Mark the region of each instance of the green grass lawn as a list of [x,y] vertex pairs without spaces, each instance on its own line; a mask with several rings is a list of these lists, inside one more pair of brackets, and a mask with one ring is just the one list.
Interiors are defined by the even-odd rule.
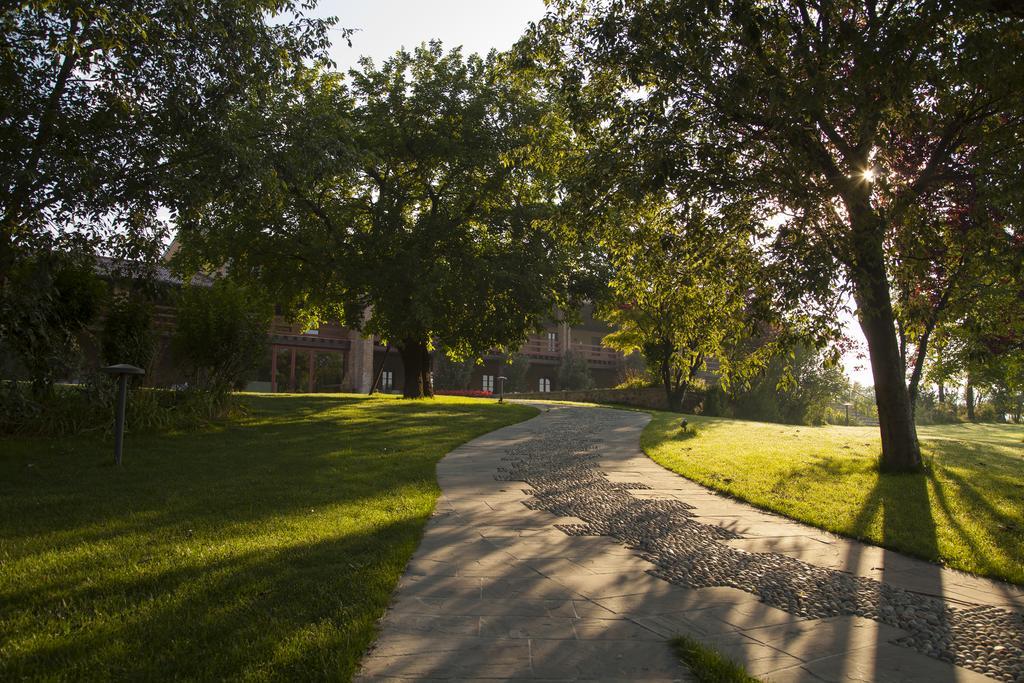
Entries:
[[124,466],[114,468],[110,442],[95,438],[0,438],[0,679],[348,679],[354,671],[438,497],[434,464],[450,449],[474,437],[534,415],[532,407],[449,397],[414,402],[380,396],[276,396],[247,397],[248,416],[220,428],[189,433],[127,437]]
[[695,416],[686,416],[698,435],[680,435],[678,414],[655,413],[642,438],[643,449],[658,463],[697,482],[765,508],[830,531],[857,538],[977,574],[1024,584],[1024,426],[969,424],[920,427],[918,431],[927,467],[922,474],[879,474],[876,467],[880,446],[878,427],[807,427]]

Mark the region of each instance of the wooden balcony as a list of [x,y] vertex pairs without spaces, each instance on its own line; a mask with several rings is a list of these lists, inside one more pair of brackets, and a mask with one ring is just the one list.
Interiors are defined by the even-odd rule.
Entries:
[[615,350],[600,345],[577,343],[571,343],[571,349],[575,352],[581,354],[587,361],[591,365],[606,367],[611,367],[616,365],[621,361],[623,357],[621,353]]
[[562,355],[562,342],[559,340],[550,340],[546,338],[532,337],[520,348],[519,353],[528,357],[542,360],[559,361]]

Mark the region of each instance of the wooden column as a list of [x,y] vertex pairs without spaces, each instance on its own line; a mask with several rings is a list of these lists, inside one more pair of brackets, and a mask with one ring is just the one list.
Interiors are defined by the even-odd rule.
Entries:
[[290,348],[290,369],[289,392],[294,393],[296,390],[296,348]]
[[277,393],[277,354],[278,350],[277,347],[272,345],[271,350],[272,357],[271,360],[271,393]]
[[308,393],[314,393],[315,389],[315,366],[316,354],[315,350],[310,350],[308,353],[308,363],[309,367],[308,374]]

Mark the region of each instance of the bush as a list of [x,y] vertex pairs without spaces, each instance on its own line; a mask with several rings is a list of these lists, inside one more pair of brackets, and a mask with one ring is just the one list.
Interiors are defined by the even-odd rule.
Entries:
[[530,361],[529,357],[519,354],[512,354],[508,359],[503,370],[504,374],[507,378],[505,387],[507,392],[526,392],[531,391],[534,387],[529,386],[528,373],[530,366]]
[[435,390],[435,395],[442,395],[468,397],[487,398],[493,397],[493,392],[481,390]]
[[564,356],[559,366],[557,380],[559,390],[587,390],[593,388],[595,383],[587,365],[586,359],[578,352],[569,350]]
[[453,361],[443,352],[437,351],[435,357],[433,376],[433,385],[435,389],[445,389],[462,390],[467,388],[475,365],[472,360],[460,361]]
[[274,310],[259,293],[248,287],[224,279],[216,281],[211,287],[189,286],[180,293],[175,334],[172,340],[172,348],[176,359],[184,366],[190,377],[190,386],[218,397],[225,395],[245,378],[248,371],[256,365],[266,348],[268,331]]
[[728,397],[721,387],[715,386],[707,390],[699,414],[714,417],[731,417],[731,408],[729,404]]
[[633,368],[627,368],[622,382],[621,382],[613,388],[618,389],[637,389],[654,387],[659,385],[658,381],[650,373],[645,370],[640,370]]
[[147,302],[134,297],[120,296],[114,298],[109,308],[102,331],[100,348],[105,364],[114,364],[127,363],[147,370],[154,356],[155,344],[155,337],[152,324],[152,306]]
[[[42,396],[36,395],[26,383],[8,382],[0,383],[0,434],[61,437],[93,432],[112,433],[114,417],[117,393],[115,380],[97,373],[82,384],[57,386],[53,392]],[[239,411],[238,403],[229,395],[218,396],[201,392],[138,388],[130,391],[127,403],[126,428],[131,433],[168,431],[175,429],[190,430]]]
[[56,380],[70,375],[76,368],[80,359],[82,338],[88,335],[87,327],[96,317],[105,294],[105,284],[94,273],[90,255],[76,257],[58,252],[41,252],[23,259],[12,268],[0,299],[0,339],[22,360],[37,397],[50,393]]

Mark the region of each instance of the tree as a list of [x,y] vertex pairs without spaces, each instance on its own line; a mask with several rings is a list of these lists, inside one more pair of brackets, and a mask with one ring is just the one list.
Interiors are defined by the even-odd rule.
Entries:
[[26,247],[38,248],[39,237],[76,231],[119,238],[128,235],[152,245],[152,231],[158,229],[157,210],[171,187],[186,184],[196,163],[214,163],[217,150],[210,146],[232,105],[283,78],[308,59],[322,59],[329,44],[327,32],[333,21],[307,18],[297,2],[270,0],[110,0],[90,2],[7,2],[0,11],[0,263],[0,289],[5,285],[10,268]]
[[829,409],[839,400],[843,399],[850,394],[850,384],[839,365],[830,361],[825,354],[810,347],[799,344],[784,356],[780,355],[772,358],[762,374],[752,380],[749,386],[734,392],[731,397],[735,416],[746,419],[783,422],[793,424],[822,424],[828,416]]
[[468,388],[469,381],[475,366],[475,360],[468,360],[454,361],[438,350],[433,375],[433,386],[438,389],[445,389],[464,390]]
[[[800,0],[698,2],[694,1],[591,2],[560,0],[523,41],[523,48],[553,79],[574,114],[580,140],[615,161],[593,164],[602,187],[709,197],[723,207],[734,201],[755,202],[771,222],[775,260],[790,264],[797,287],[828,305],[828,292],[851,292],[868,345],[882,437],[883,468],[914,470],[921,465],[905,359],[897,336],[892,273],[920,278],[925,269],[904,268],[912,254],[901,246],[922,241],[921,214],[934,207],[948,207],[962,187],[971,192],[976,214],[1005,225],[1020,225],[1020,190],[1013,187],[1014,168],[1019,169],[1024,87],[1022,18],[983,2],[808,2]],[[954,268],[938,275],[931,315],[939,320],[964,272]],[[925,324],[914,344],[925,350],[928,330]]]
[[531,387],[528,382],[528,374],[530,366],[530,360],[528,356],[518,353],[509,355],[502,371],[507,378],[505,388],[507,392],[526,392],[535,389],[535,387]]
[[586,359],[581,353],[570,349],[563,356],[558,367],[557,380],[559,390],[587,390],[593,388],[595,384],[594,379],[588,367]]
[[152,323],[152,305],[140,296],[128,294],[114,297],[110,303],[104,320],[100,341],[100,349],[104,362],[111,365],[125,363],[147,369],[152,361],[156,348],[156,338]]
[[8,273],[8,291],[17,295],[0,297],[0,336],[19,357],[28,370],[33,392],[38,398],[52,393],[54,382],[74,369],[80,359],[81,341],[89,335],[88,327],[97,317],[106,294],[105,284],[96,276],[92,261],[76,253],[38,251],[22,257]]
[[637,216],[610,245],[613,274],[610,285],[612,300],[602,307],[601,316],[618,329],[605,337],[606,344],[627,354],[639,350],[660,378],[670,410],[680,411],[692,381],[712,357],[719,360],[719,374],[725,383],[746,373],[767,352],[768,346],[748,351],[757,282],[754,254],[742,235],[730,237],[727,230],[711,228],[715,218],[702,207],[694,205],[683,208],[653,207]]
[[[514,347],[540,325],[555,305],[566,305],[574,287],[571,249],[558,236],[554,219],[555,186],[538,150],[559,133],[558,119],[527,85],[497,78],[495,58],[465,57],[457,50],[445,53],[436,41],[410,52],[401,51],[378,68],[368,60],[350,74],[350,87],[337,75],[309,73],[299,97],[276,100],[266,111],[241,112],[236,145],[220,166],[225,172],[210,175],[205,194],[187,210],[181,226],[184,253],[197,262],[230,263],[234,275],[258,279],[293,307],[344,318],[347,324],[384,339],[399,350],[405,370],[404,396],[419,397],[431,393],[430,350],[443,347],[454,360],[476,357],[494,347]],[[277,138],[274,153],[251,155],[247,139]],[[240,176],[247,178],[239,192],[229,191]]]
[[259,291],[221,278],[210,286],[194,285],[185,287],[180,293],[177,308],[177,317],[172,347],[176,359],[190,371],[192,386],[219,398],[224,397],[258,361],[261,355],[266,352],[268,329],[273,316],[273,309]]

